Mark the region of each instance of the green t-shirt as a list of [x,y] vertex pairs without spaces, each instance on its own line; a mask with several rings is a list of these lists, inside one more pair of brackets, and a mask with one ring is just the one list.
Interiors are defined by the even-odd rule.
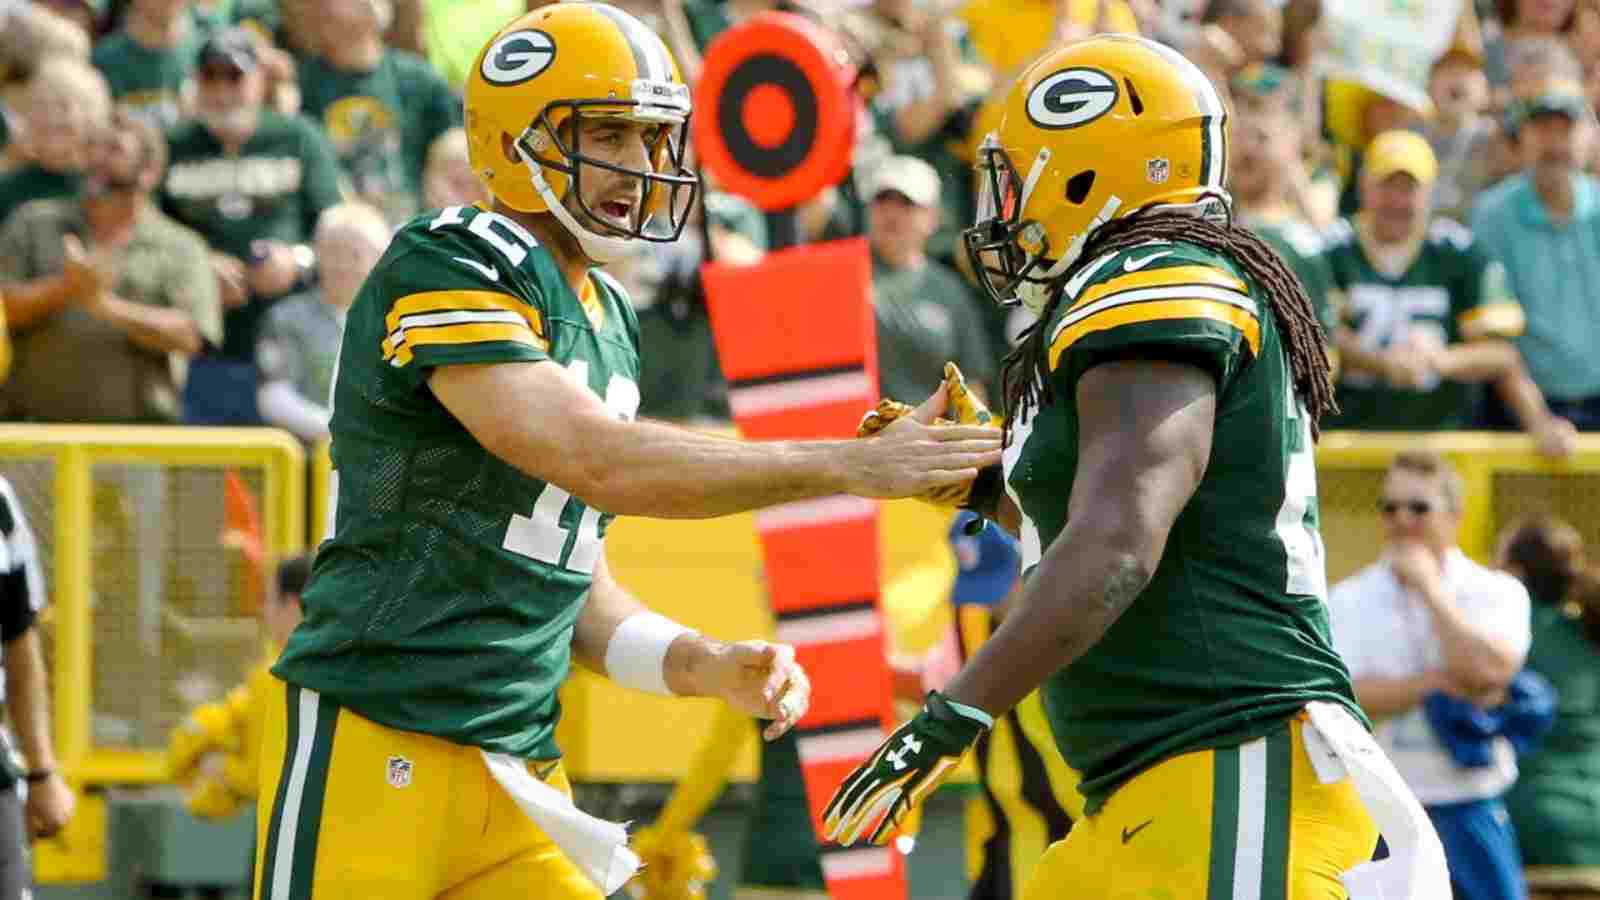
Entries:
[[986,324],[978,311],[978,299],[959,276],[930,258],[917,268],[895,269],[874,254],[872,290],[876,324],[880,395],[915,405],[939,388],[945,361],[955,361],[971,384],[992,384],[997,360],[992,351]]
[[1023,514],[1020,532],[1024,570],[1028,576],[1065,526],[1079,449],[1075,383],[1100,361],[1129,357],[1169,358],[1204,367],[1218,380],[1218,405],[1211,450],[1204,477],[1172,527],[1160,562],[1147,588],[1089,651],[1048,679],[1040,691],[1058,746],[1069,765],[1082,773],[1086,810],[1093,814],[1119,785],[1160,760],[1186,752],[1235,744],[1267,734],[1311,700],[1339,702],[1360,717],[1347,669],[1330,641],[1310,421],[1297,397],[1278,326],[1261,290],[1232,261],[1187,243],[1152,242],[1081,263],[1047,329],[1055,403],[1016,421],[1003,459],[1008,491]]
[[1532,645],[1525,667],[1546,677],[1556,689],[1557,709],[1553,727],[1535,751],[1518,759],[1518,780],[1504,798],[1518,836],[1524,863],[1531,866],[1569,866],[1600,867],[1600,790],[1595,786],[1600,785],[1600,647],[1585,634],[1583,624],[1567,617],[1559,606],[1535,601],[1532,612]]
[[430,370],[441,365],[554,360],[601,396],[615,415],[631,420],[638,405],[637,325],[623,288],[605,274],[590,272],[596,298],[587,306],[570,290],[547,250],[513,220],[472,207],[452,207],[405,224],[368,278],[348,313],[334,389],[332,437],[334,528],[319,550],[304,597],[305,620],[290,637],[273,673],[287,681],[322,692],[340,705],[381,724],[528,758],[556,758],[557,689],[568,674],[574,628],[612,517],[500,460],[481,445],[426,387]]
[[0,176],[0,223],[4,222],[15,210],[27,203],[35,200],[78,197],[82,179],[80,173],[66,173],[47,170],[33,164],[29,164]]
[[[169,135],[170,163],[159,194],[162,207],[172,217],[201,234],[212,248],[250,263],[252,241],[271,239],[293,244],[309,241],[320,213],[340,201],[337,163],[325,139],[312,122],[263,109],[256,131],[237,154],[229,155],[208,129],[195,120],[181,122]],[[253,359],[260,319],[275,298],[252,297],[246,305],[226,312],[222,353],[229,358],[244,361]]]
[[[1410,265],[1395,278],[1384,274],[1372,264],[1351,220],[1343,220],[1328,231],[1325,256],[1335,284],[1345,297],[1345,325],[1353,331],[1364,349],[1377,353],[1420,329],[1440,347],[1478,338],[1513,338],[1522,331],[1522,309],[1507,291],[1504,265],[1491,260],[1464,227],[1448,219],[1433,220]],[[1471,422],[1483,386],[1441,379],[1419,390],[1393,388],[1371,373],[1346,369],[1340,373],[1336,396],[1341,411],[1323,424],[1327,428],[1397,431],[1426,431],[1459,429]]]
[[173,126],[179,120],[181,99],[186,85],[193,77],[200,42],[198,27],[190,27],[185,37],[174,48],[149,48],[139,42],[125,29],[107,36],[95,45],[90,59],[105,77],[115,101],[163,129]]
[[440,134],[462,123],[461,105],[444,80],[420,58],[402,50],[388,50],[374,70],[363,72],[338,69],[319,57],[308,58],[298,66],[303,115],[322,124],[340,164],[344,177],[354,194],[380,207],[392,222],[402,221],[416,213],[420,204],[422,176],[429,146]]

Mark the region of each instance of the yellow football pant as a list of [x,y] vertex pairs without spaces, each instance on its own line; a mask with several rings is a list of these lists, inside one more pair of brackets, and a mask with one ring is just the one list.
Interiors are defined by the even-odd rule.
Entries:
[[1347,900],[1339,874],[1371,858],[1379,832],[1349,779],[1323,785],[1312,768],[1302,737],[1303,722],[1298,717],[1270,735],[1236,747],[1194,752],[1171,758],[1145,770],[1117,790],[1097,813],[1077,821],[1066,838],[1050,846],[1037,866],[1022,897],[1031,900]]
[[[494,781],[478,749],[419,734],[391,729],[362,718],[313,692],[273,679],[265,718],[254,896],[259,900],[498,900],[505,898],[551,898],[555,900],[602,900],[600,892]],[[531,771],[547,783],[571,793],[559,761],[529,764]]]

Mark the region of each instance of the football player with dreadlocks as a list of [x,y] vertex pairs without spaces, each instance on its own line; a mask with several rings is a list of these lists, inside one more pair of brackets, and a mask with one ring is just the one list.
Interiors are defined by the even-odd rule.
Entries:
[[929,427],[947,392],[941,389],[914,418],[885,428],[878,446],[862,441],[752,443],[637,420],[639,326],[623,287],[598,269],[650,240],[675,240],[700,183],[683,162],[691,97],[661,39],[620,9],[599,3],[556,3],[509,22],[479,53],[464,88],[470,162],[493,202],[432,211],[400,227],[349,308],[333,390],[330,538],[320,546],[303,600],[305,615],[272,670],[277,700],[266,705],[256,897],[486,900],[513,897],[601,900],[637,867],[621,827],[574,810],[555,739],[561,685],[574,657],[622,685],[655,693],[713,696],[766,720],[769,739],[785,733],[808,707],[809,685],[788,647],[757,640],[724,645],[650,612],[611,578],[603,538],[615,514],[700,518],[840,492],[899,497],[966,480],[999,458],[999,439],[981,428]]
[[[1190,62],[1163,45],[1134,37],[1100,36],[1043,55],[1013,83],[1000,125],[982,145],[980,219],[965,234],[969,255],[994,300],[1025,305],[1039,317],[1004,365],[1004,466],[978,477],[964,505],[996,517],[1021,538],[1026,585],[1004,622],[954,679],[843,783],[824,812],[826,835],[843,843],[885,840],[909,808],[927,795],[993,723],[1037,687],[1065,761],[1080,773],[1086,815],[1044,853],[1022,898],[1239,898],[1448,897],[1442,852],[1424,813],[1375,744],[1329,632],[1313,451],[1318,418],[1333,406],[1327,351],[1311,303],[1278,256],[1232,218],[1225,182],[1229,141],[1224,108],[1213,87]],[[1370,863],[1380,829],[1392,852]]]

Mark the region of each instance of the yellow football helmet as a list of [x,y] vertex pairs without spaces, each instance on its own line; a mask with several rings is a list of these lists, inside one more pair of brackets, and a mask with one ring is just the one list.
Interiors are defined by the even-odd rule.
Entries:
[[[516,19],[499,31],[477,55],[465,81],[465,125],[471,166],[497,201],[521,212],[550,212],[578,239],[585,252],[598,263],[612,261],[627,253],[632,239],[671,241],[679,237],[699,188],[699,178],[684,165],[686,126],[691,110],[691,95],[662,39],[631,15],[607,4],[566,2],[543,6]],[[622,118],[661,126],[650,150],[650,171],[621,167],[584,155],[577,123],[581,117]],[[580,185],[587,165],[640,178],[643,190],[626,229],[599,219],[583,200]],[[577,197],[584,223],[562,205],[570,194]],[[666,221],[649,227],[663,211]]]
[[992,298],[1005,306],[1020,303],[1038,313],[1093,231],[1108,221],[1156,204],[1193,209],[1197,214],[1226,214],[1231,203],[1223,187],[1227,162],[1226,113],[1217,91],[1199,69],[1171,48],[1150,40],[1126,35],[1102,35],[1046,53],[1020,75],[1009,90],[1000,122],[979,147],[977,164],[980,180],[977,222],[963,234],[973,269]]

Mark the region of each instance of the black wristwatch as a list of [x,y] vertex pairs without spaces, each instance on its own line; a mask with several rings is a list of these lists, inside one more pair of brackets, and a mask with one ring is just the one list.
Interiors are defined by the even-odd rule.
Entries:
[[47,780],[57,773],[53,768],[47,768],[45,769],[35,770],[24,773],[23,777],[25,781],[31,784],[39,783]]

